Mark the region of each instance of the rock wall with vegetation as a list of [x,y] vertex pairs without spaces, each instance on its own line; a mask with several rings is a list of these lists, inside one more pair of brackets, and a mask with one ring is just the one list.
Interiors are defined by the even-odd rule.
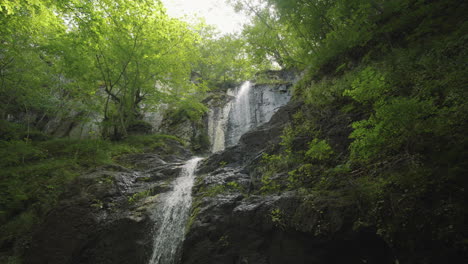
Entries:
[[[281,132],[267,132],[262,128],[243,135],[240,145],[213,156],[200,169],[199,184],[194,193],[196,198],[186,242],[183,263],[342,263],[342,256],[350,263],[423,263],[462,262],[467,256],[465,221],[467,213],[465,204],[467,158],[466,63],[466,4],[459,1],[396,1],[392,2],[338,1],[331,2],[275,1],[279,18],[245,1],[237,1],[239,5],[257,14],[259,19],[250,29],[252,42],[256,41],[256,27],[266,27],[265,19],[281,33],[304,41],[302,49],[313,51],[307,56],[293,56],[287,48],[275,46],[284,63],[308,62],[304,76],[294,88],[294,97],[287,118],[282,120]],[[332,20],[334,16],[349,18],[346,24]],[[290,33],[281,30],[280,25],[296,26]],[[356,243],[363,246],[348,252]],[[273,47],[274,43],[265,41],[265,46]],[[326,32],[321,39],[318,28]],[[320,45],[313,48],[315,37]],[[275,138],[268,145],[263,142]],[[336,256],[336,248],[343,255]]]
[[[168,184],[178,173],[179,167],[193,152],[205,153],[211,150],[209,117],[232,98],[225,91],[247,80],[256,79],[257,88],[291,86],[292,100],[275,113],[270,121],[244,134],[238,144],[208,157],[200,164],[193,192],[193,202],[182,253],[181,263],[273,263],[399,263],[403,264],[464,263],[468,257],[466,218],[468,210],[466,203],[468,147],[467,59],[468,3],[458,0],[310,0],[230,0],[231,4],[252,17],[240,35],[218,35],[212,27],[201,23],[193,24],[169,17],[160,1],[86,0],[49,1],[3,0],[0,6],[0,263],[146,263],[151,251],[151,233],[159,226],[150,213],[157,207],[157,195],[168,190]],[[152,119],[144,114],[157,112],[164,107],[165,114]],[[297,72],[297,82],[287,72]],[[81,129],[79,124],[92,124]]]

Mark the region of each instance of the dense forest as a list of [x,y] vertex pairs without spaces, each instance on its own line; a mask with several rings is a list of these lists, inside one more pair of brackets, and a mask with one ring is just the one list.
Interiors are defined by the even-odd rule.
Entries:
[[[460,0],[265,0],[258,1],[236,0],[229,1],[238,11],[249,14],[252,19],[239,34],[221,34],[201,20],[193,24],[169,16],[159,0],[1,0],[0,9],[0,263],[28,263],[21,261],[36,229],[66,194],[68,185],[81,175],[100,166],[126,165],[120,161],[127,155],[167,149],[173,140],[195,153],[208,155],[210,140],[203,131],[188,139],[177,138],[171,131],[156,132],[146,118],[149,113],[158,113],[171,122],[186,120],[201,131],[210,107],[206,102],[247,80],[268,84],[281,83],[265,74],[274,70],[294,72],[298,80],[292,88],[290,120],[282,128],[279,142],[264,149],[251,170],[253,185],[248,195],[265,196],[292,192],[306,199],[317,199],[354,208],[352,228],[371,230],[385,241],[399,263],[462,263],[467,257],[468,240],[465,220],[468,210],[466,199],[468,160],[468,64],[468,3]],[[271,220],[283,231],[307,224],[296,222],[280,209],[270,211]],[[208,196],[242,189],[235,182],[206,192]],[[326,235],[324,224],[313,232],[318,236]],[[228,160],[216,163],[221,167],[229,167]]]

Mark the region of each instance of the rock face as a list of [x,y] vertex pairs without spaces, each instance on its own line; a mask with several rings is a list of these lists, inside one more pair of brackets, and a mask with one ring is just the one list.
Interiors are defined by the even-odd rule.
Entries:
[[206,121],[207,125],[207,133],[210,140],[210,151],[214,153],[225,149],[225,140],[230,111],[232,106],[232,101],[234,98],[234,94],[230,88],[225,94],[219,94],[219,95],[210,97],[206,102],[209,108],[207,115]]
[[326,198],[300,195],[294,192],[284,192],[266,195],[255,195],[259,180],[255,170],[263,151],[276,146],[280,140],[279,135],[299,105],[290,103],[275,114],[268,123],[264,124],[242,136],[238,145],[228,148],[224,151],[214,154],[202,163],[199,169],[197,183],[194,188],[194,200],[189,228],[184,242],[182,264],[232,264],[251,264],[352,263],[394,263],[392,252],[383,240],[375,234],[375,230],[368,230],[364,228],[354,228],[356,205],[333,197]]
[[49,213],[44,222],[34,234],[32,242],[25,254],[25,263],[38,264],[69,264],[142,263],[147,263],[152,253],[153,239],[153,233],[158,230],[159,224],[153,213],[160,202],[158,195],[171,190],[171,181],[178,176],[183,161],[189,157],[190,153],[185,150],[174,141],[170,153],[151,153],[131,155],[121,159],[120,163],[129,165],[137,169],[129,169],[122,166],[112,165],[99,168],[78,178],[74,183],[70,185],[59,205]]
[[208,135],[211,142],[211,152],[215,153],[223,150],[227,147],[236,145],[242,134],[269,121],[274,113],[281,107],[288,103],[291,97],[291,92],[290,88],[295,81],[294,74],[280,71],[272,71],[268,73],[268,82],[254,81],[249,81],[235,87],[227,90],[225,95],[212,98],[207,102],[210,109],[208,113],[207,122]]
[[[249,131],[242,135],[236,144],[228,139],[233,129],[230,118],[235,93],[226,93],[215,95],[206,102],[210,107],[206,126],[212,141],[211,149],[216,152],[200,163],[194,185],[192,207],[186,229],[186,236],[182,246],[181,264],[291,264],[362,263],[385,264],[395,263],[393,252],[373,228],[357,226],[357,205],[341,197],[325,196],[282,191],[263,195],[258,191],[261,187],[261,174],[258,169],[264,152],[274,151],[280,142],[282,132],[302,105],[290,101],[290,76],[280,76],[275,84],[251,85],[248,90],[248,107]],[[69,188],[58,207],[51,211],[45,221],[35,233],[25,257],[26,264],[142,264],[156,258],[152,254],[154,236],[161,228],[163,221],[154,213],[163,207],[164,198],[171,189],[170,183],[179,175],[183,162],[192,155],[182,147],[174,142],[170,152],[131,155],[121,159],[119,163],[126,166],[109,166],[100,168],[80,177]],[[193,127],[184,121],[168,127],[172,131],[193,139],[202,129]],[[267,75],[279,76],[277,72],[272,72]],[[175,217],[163,218],[169,221]],[[284,178],[288,175],[277,175]]]
[[236,92],[236,97],[232,104],[227,124],[225,138],[225,146],[233,146],[237,144],[241,136],[248,131],[257,127],[269,121],[274,113],[281,107],[285,105],[291,99],[291,94],[290,87],[293,83],[287,82],[288,83],[268,84],[259,84],[245,83]]

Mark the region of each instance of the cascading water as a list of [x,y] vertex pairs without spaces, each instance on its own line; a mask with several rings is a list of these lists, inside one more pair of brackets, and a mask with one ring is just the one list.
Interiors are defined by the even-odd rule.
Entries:
[[178,262],[178,251],[184,238],[185,228],[192,201],[191,192],[194,181],[194,172],[201,158],[196,157],[188,161],[183,167],[180,176],[174,181],[174,188],[163,200],[163,204],[159,213],[159,217],[161,225],[154,238],[153,252],[149,264],[174,264]]
[[[286,86],[258,85],[253,89],[250,81],[246,81],[240,87],[235,90],[228,90],[227,95],[235,98],[228,102],[223,106],[211,109],[208,115],[208,127],[207,131],[212,142],[212,152],[222,151],[227,146],[232,146],[238,143],[241,136],[250,130],[264,123],[268,122],[273,114],[280,107],[288,102],[291,96]],[[190,160],[184,165],[180,177],[175,180],[174,185],[174,190],[163,197],[161,209],[157,211],[157,215],[158,221],[161,225],[155,235],[153,251],[149,264],[174,264],[178,263],[180,256],[180,247],[184,238],[185,228],[191,205],[191,191],[194,181],[194,172],[198,163],[202,158],[195,158]]]
[[291,94],[287,84],[259,84],[253,85],[250,81],[246,81],[242,85],[235,89],[227,91],[227,95],[234,98],[223,105],[215,104],[215,106],[210,108],[208,114],[207,133],[211,142],[211,152],[216,152],[221,151],[228,147],[236,145],[239,141],[241,136],[247,132],[269,121],[276,111],[290,100]]
[[241,86],[235,98],[235,100],[232,104],[231,109],[229,116],[229,122],[227,134],[226,139],[226,145],[231,146],[237,144],[241,136],[245,133],[250,130],[252,123],[251,119],[252,119],[251,109],[250,94],[250,90],[252,86],[250,81],[245,81]]
[[[232,102],[227,102],[224,106],[220,107],[216,107],[209,109],[208,114],[208,130],[207,132],[211,140],[211,152],[213,153],[224,150],[225,146],[226,128],[228,123],[230,111],[231,111]],[[230,88],[227,92],[227,96],[234,96],[234,94]]]

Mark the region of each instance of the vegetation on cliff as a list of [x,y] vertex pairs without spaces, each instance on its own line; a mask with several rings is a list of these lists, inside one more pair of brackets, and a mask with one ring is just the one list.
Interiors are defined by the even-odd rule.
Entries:
[[[3,0],[0,5],[0,250],[8,253],[25,240],[30,229],[56,202],[66,183],[84,170],[100,165],[114,162],[119,155],[151,149],[163,145],[167,136],[132,136],[133,130],[152,130],[142,119],[145,112],[167,104],[173,120],[184,118],[199,123],[207,109],[202,103],[206,92],[217,87],[226,87],[249,77],[256,71],[271,68],[296,69],[304,74],[294,88],[294,100],[301,105],[282,134],[282,142],[265,153],[257,171],[261,177],[260,194],[293,190],[308,196],[346,200],[356,208],[355,228],[368,227],[386,240],[402,263],[425,263],[456,262],[467,255],[467,236],[465,227],[468,148],[467,59],[468,5],[460,0],[264,0],[256,1],[230,0],[238,9],[250,13],[253,19],[240,36],[219,36],[208,26],[201,23],[192,25],[167,15],[160,1],[86,0],[39,1]],[[73,123],[89,121],[94,113],[100,113],[102,135],[93,135],[87,140],[58,139],[44,133],[47,124],[56,117]],[[225,188],[208,190],[209,195],[238,187],[233,184]],[[206,138],[200,138],[199,145],[206,144]],[[282,212],[273,212],[276,220]],[[285,229],[288,222],[280,222]]]
[[[207,108],[201,103],[206,92],[225,83],[239,82],[248,76],[251,65],[243,54],[242,41],[234,36],[220,36],[209,26],[203,23],[191,24],[169,17],[160,1],[81,0],[49,1],[0,1],[0,226],[0,252],[7,254],[26,243],[31,229],[56,203],[66,184],[83,172],[104,164],[115,163],[117,157],[123,154],[153,150],[164,145],[165,139],[173,136],[147,135],[153,127],[142,119],[144,114],[161,106],[167,107],[169,119],[185,119],[199,124]],[[92,128],[86,130],[85,139],[70,136],[71,130],[81,124],[87,124]],[[197,144],[206,144],[201,137]]]
[[[262,177],[261,192],[280,192],[286,190],[298,190],[307,195],[333,197],[354,202],[357,209],[355,227],[371,227],[392,246],[400,260],[405,263],[459,262],[467,252],[466,233],[464,221],[468,211],[464,201],[467,183],[467,147],[466,132],[468,128],[466,60],[467,56],[467,5],[461,1],[302,1],[272,0],[273,7],[266,5],[254,6],[247,1],[237,1],[238,5],[256,14],[257,18],[253,26],[247,28],[246,33],[252,46],[262,34],[255,34],[256,27],[267,27],[275,30],[270,32],[273,36],[262,53],[254,53],[259,57],[274,59],[280,64],[305,70],[305,75],[295,87],[294,97],[303,104],[294,115],[294,121],[284,130],[281,143],[264,156],[260,170]],[[294,44],[294,49],[284,47]]]

